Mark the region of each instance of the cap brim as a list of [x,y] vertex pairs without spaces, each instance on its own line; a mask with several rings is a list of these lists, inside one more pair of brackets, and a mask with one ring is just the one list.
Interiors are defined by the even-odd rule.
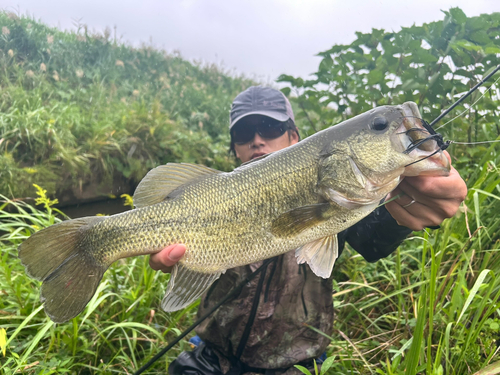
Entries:
[[282,122],[286,121],[291,118],[287,115],[283,113],[272,111],[252,111],[254,112],[249,112],[236,118],[235,120],[231,122],[229,129],[231,129],[238,121],[247,116],[256,114],[266,116]]

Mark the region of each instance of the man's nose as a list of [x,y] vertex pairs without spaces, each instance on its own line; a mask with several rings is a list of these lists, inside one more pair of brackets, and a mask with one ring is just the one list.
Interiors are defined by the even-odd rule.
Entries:
[[251,143],[251,147],[256,147],[263,146],[265,143],[265,139],[263,138],[256,132],[253,139],[252,139]]

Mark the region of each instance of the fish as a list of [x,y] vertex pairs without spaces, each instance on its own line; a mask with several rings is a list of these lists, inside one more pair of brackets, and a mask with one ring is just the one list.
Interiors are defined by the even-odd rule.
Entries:
[[46,314],[55,322],[64,322],[78,315],[92,298],[107,268],[118,259],[156,253],[171,244],[181,243],[187,245],[186,253],[173,268],[161,307],[166,311],[176,311],[189,305],[203,294],[227,269],[256,262],[294,250],[298,263],[307,263],[316,275],[323,278],[329,278],[338,255],[337,234],[359,221],[377,208],[386,196],[397,186],[404,176],[431,175],[446,176],[450,170],[449,160],[437,144],[435,137],[427,136],[416,103],[408,102],[401,105],[378,107],[319,132],[285,149],[260,157],[242,165],[230,172],[222,172],[205,166],[185,163],[171,163],[153,168],[139,184],[133,196],[136,209],[107,217],[86,217],[61,222],[33,234],[18,247],[18,255],[29,277],[42,281],[40,295]]

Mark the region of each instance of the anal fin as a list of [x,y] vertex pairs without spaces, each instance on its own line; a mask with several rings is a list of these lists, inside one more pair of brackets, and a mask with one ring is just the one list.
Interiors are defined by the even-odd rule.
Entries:
[[332,272],[335,262],[338,257],[338,241],[337,236],[335,233],[334,235],[322,238],[306,244],[296,249],[295,255],[299,264],[308,263],[312,271],[318,276],[324,278],[329,278]]
[[216,280],[220,277],[221,273],[204,273],[193,271],[182,265],[176,264],[171,274],[171,278],[168,285],[166,293],[162,301],[162,309],[167,312],[177,311],[189,305],[202,295],[213,283]]

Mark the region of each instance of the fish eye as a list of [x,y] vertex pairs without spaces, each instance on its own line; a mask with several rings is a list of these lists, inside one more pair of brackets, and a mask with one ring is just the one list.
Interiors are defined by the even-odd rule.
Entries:
[[387,129],[389,124],[388,121],[385,117],[378,116],[374,118],[370,128],[376,131],[382,131]]

